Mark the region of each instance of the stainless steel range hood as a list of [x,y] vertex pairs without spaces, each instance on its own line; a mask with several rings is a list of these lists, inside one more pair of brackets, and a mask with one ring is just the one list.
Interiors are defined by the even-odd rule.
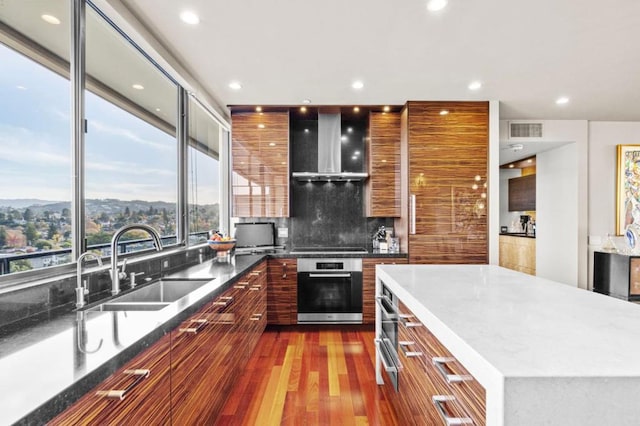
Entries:
[[306,181],[360,181],[367,178],[369,174],[362,172],[343,172],[341,165],[342,146],[341,145],[341,116],[337,113],[318,113],[318,164],[317,171],[293,172],[292,177],[297,180]]

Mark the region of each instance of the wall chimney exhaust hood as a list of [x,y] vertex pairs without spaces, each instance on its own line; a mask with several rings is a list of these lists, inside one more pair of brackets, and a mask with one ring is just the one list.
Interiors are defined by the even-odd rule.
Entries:
[[342,153],[341,134],[341,115],[338,113],[318,113],[318,160],[317,171],[292,172],[292,176],[295,180],[304,181],[361,181],[367,178],[369,174],[362,172],[346,172],[342,171],[341,158]]

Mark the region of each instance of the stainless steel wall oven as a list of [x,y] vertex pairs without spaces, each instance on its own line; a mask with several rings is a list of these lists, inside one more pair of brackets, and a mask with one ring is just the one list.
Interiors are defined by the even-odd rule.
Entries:
[[400,317],[398,310],[398,301],[395,295],[382,283],[382,289],[381,294],[376,297],[376,301],[380,314],[380,326],[379,333],[376,337],[375,342],[379,358],[396,392],[398,391],[399,376],[402,369],[403,368],[398,354],[398,328]]
[[298,299],[298,323],[343,323],[362,324],[362,258],[299,258],[297,263]]

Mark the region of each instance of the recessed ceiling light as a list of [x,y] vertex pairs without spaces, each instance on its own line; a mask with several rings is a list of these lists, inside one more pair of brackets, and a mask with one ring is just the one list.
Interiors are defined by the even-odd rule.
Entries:
[[532,159],[528,159],[527,162],[528,163],[532,163],[533,160]]
[[305,99],[301,102],[304,104],[310,104],[311,102],[311,100],[309,99]]
[[479,81],[473,81],[468,85],[468,89],[474,91],[478,90],[482,87],[482,83]]
[[354,81],[352,84],[352,88],[358,90],[362,89],[364,87],[364,83],[363,82],[358,80],[359,81]]
[[302,112],[306,112],[307,110],[308,109],[304,106],[302,106],[301,108],[300,106],[300,111]]
[[235,81],[231,81],[233,82],[229,83],[228,87],[234,90],[239,90],[243,87],[242,86],[239,82]]
[[567,104],[569,102],[569,98],[564,96],[561,96],[563,97],[559,97],[556,101],[556,104],[561,105]]
[[441,110],[439,114],[445,116],[443,115],[448,115],[449,113],[449,111],[447,110]]
[[514,164],[510,164],[509,167],[510,168],[514,168]]
[[265,125],[261,123],[262,124],[258,124],[258,128],[263,129],[265,128]]
[[261,112],[262,111],[262,107],[258,106],[255,108],[256,113],[257,112]]
[[138,83],[134,84],[133,83],[132,88],[133,88],[137,90],[144,90],[144,86],[140,84],[136,84]]
[[447,6],[448,1],[446,0],[430,0],[427,4],[427,9],[432,12],[439,11],[443,9]]
[[197,25],[200,21],[200,19],[198,15],[192,11],[184,11],[180,13],[180,19],[184,22],[190,25]]
[[384,112],[388,112],[390,111],[390,107],[388,106],[384,106],[383,109]]
[[27,90],[27,88],[25,86],[19,85],[15,87],[18,89],[21,90]]
[[160,112],[162,110],[160,108],[156,108],[155,110],[156,112]]
[[42,16],[41,14],[41,19],[42,19],[46,22],[53,25],[59,25],[61,22],[58,18],[52,15],[47,14],[43,14]]
[[358,112],[360,111],[360,108],[357,106],[356,105],[353,109],[353,111],[357,113]]

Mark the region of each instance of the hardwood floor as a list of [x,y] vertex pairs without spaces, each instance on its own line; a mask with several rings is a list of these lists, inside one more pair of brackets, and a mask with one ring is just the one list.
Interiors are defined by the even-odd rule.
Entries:
[[223,372],[227,374],[242,374],[228,400],[216,425],[346,425],[370,425],[389,426],[398,425],[392,407],[375,381],[374,361],[375,355],[373,330],[362,326],[314,326],[268,327],[262,336],[246,369],[242,372]]

